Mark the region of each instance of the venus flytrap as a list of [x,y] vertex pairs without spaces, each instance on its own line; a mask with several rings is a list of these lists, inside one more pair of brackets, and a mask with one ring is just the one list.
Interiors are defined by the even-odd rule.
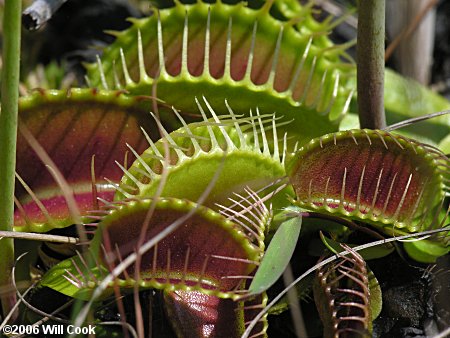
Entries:
[[388,233],[402,233],[402,231],[414,232],[436,227],[441,223],[431,224],[435,213],[445,195],[446,183],[445,175],[448,171],[448,158],[442,153],[434,148],[410,139],[382,131],[362,129],[346,131],[325,135],[312,141],[296,153],[287,170],[296,191],[297,199],[300,206],[327,213],[335,213],[355,219],[365,220],[381,227]]
[[[244,331],[246,324],[253,319],[259,308],[264,307],[267,302],[267,296],[264,294],[258,296],[252,300],[237,302],[227,299],[222,299],[202,293],[194,291],[192,292],[175,291],[171,292],[164,292],[164,304],[167,314],[171,319],[171,323],[175,332],[178,337],[187,337],[191,336],[202,337],[207,337],[213,335],[223,335],[227,337],[240,337]],[[252,331],[253,336],[267,337],[266,331],[268,327],[267,318],[263,317]]]
[[[253,118],[242,119],[234,114],[230,108],[228,119],[216,116],[210,105],[205,101],[213,117],[211,121],[205,118],[203,122],[192,125],[185,124],[183,128],[170,134],[164,130],[163,135],[170,140],[170,150],[176,157],[169,160],[175,168],[179,167],[175,173],[181,177],[185,176],[185,180],[189,180],[189,170],[207,157],[210,163],[217,162],[213,167],[210,176],[206,175],[202,180],[207,186],[217,173],[221,163],[225,157],[231,162],[244,163],[241,169],[241,176],[238,181],[230,185],[230,176],[219,177],[216,181],[224,187],[229,185],[234,194],[229,203],[224,203],[223,197],[217,198],[214,193],[207,203],[214,207],[230,220],[231,224],[236,221],[237,228],[242,227],[242,236],[247,237],[258,247],[258,257],[264,248],[264,225],[268,220],[259,219],[268,217],[264,201],[259,199],[249,188],[241,188],[244,184],[249,183],[255,188],[264,191],[265,200],[271,199],[274,194],[283,189],[283,185],[271,193],[270,188],[271,182],[275,180],[275,188],[277,180],[284,175],[283,161],[285,157],[285,150],[279,150],[276,130],[277,124],[274,118],[267,118],[258,114]],[[73,91],[69,96],[60,92],[51,92],[52,96],[46,98],[45,93],[38,93],[36,97],[28,101],[30,107],[35,109],[26,110],[27,106],[24,102],[22,114],[24,119],[30,126],[37,138],[41,137],[43,142],[43,149],[53,155],[57,154],[60,144],[56,142],[56,147],[51,145],[53,140],[45,137],[46,129],[42,127],[40,121],[45,120],[47,124],[52,123],[57,126],[59,121],[65,121],[69,118],[74,126],[81,121],[85,121],[87,114],[93,115],[91,111],[84,112],[73,108],[73,102],[78,103],[77,107],[85,104],[107,116],[114,115],[115,108],[120,112],[119,107],[125,108],[126,104],[122,102],[123,106],[117,105],[118,95],[104,92],[100,95],[90,90]],[[92,258],[78,256],[60,264],[44,276],[42,285],[49,285],[64,293],[85,299],[92,294],[88,291],[96,285],[96,280],[100,281],[109,270],[103,265],[96,265],[90,269],[88,263]],[[48,211],[44,204],[46,195],[42,193],[48,185],[56,185],[49,179],[45,179],[45,169],[26,175],[28,181],[33,178],[32,174],[41,179],[36,179],[32,189],[22,178],[18,181],[27,188],[23,195],[19,194],[17,200],[17,204],[22,207],[18,209],[25,220],[29,222],[27,226],[37,226],[38,220],[25,213],[26,208],[18,200],[25,201],[23,196],[31,195],[31,202],[41,206],[40,212],[42,216],[59,215]],[[206,287],[199,285],[204,279],[207,283],[208,277],[202,274],[209,272],[201,270],[203,265],[199,264],[196,271],[192,272],[193,267],[188,265],[181,273],[181,287],[175,286],[172,281],[163,282],[168,278],[159,279],[155,276],[145,283],[145,278],[139,282],[141,287],[161,287],[166,290],[177,289],[190,288],[188,275],[197,275],[197,287],[204,291]],[[130,195],[130,202],[117,200],[111,209],[126,210],[131,209],[128,214],[136,216],[137,209],[141,209],[144,215],[149,206],[145,206],[145,194]],[[173,245],[169,245],[168,258],[163,260],[163,263],[155,265],[156,275],[166,273],[174,263],[172,256]],[[218,213],[211,210],[203,214],[210,218],[209,222],[218,224],[218,228],[213,226],[209,231],[216,235],[218,229],[222,227],[225,223],[217,221]],[[189,207],[190,202],[172,198],[171,200],[162,200],[158,205],[170,202],[169,206],[177,219],[175,210],[186,203]],[[261,180],[254,163],[261,163],[270,169],[268,178]],[[270,151],[264,127],[268,123],[272,132],[275,148]],[[161,144],[157,142],[157,147],[144,131],[143,135],[139,130],[139,139],[146,135],[152,151],[156,150],[158,155],[163,148]],[[212,260],[236,261],[239,266],[240,259],[228,256],[218,251]],[[95,205],[95,197],[100,197],[97,191],[90,186],[86,192],[93,201],[91,205]],[[101,219],[104,225],[108,217],[98,217],[104,214],[106,210],[93,210],[94,219]],[[238,290],[231,292],[218,290],[212,292],[213,297],[220,295],[224,297],[243,290]],[[55,226],[51,218],[46,217],[40,226],[45,226],[45,231]],[[230,276],[230,281],[236,281],[236,277],[247,279],[245,272],[237,272]],[[99,242],[98,237],[102,230],[98,230],[93,242],[98,244],[92,246],[94,251],[99,251]],[[70,181],[70,170],[67,174],[63,166],[68,163],[61,162],[63,171],[73,187],[75,182]],[[121,286],[133,286],[133,281],[126,278]],[[88,181],[93,179],[88,175],[92,173],[84,169],[85,177],[80,177]],[[202,206],[190,207],[189,212],[195,210],[208,210]],[[193,198],[198,196],[195,191],[187,196],[180,192],[181,196]],[[119,262],[131,252],[127,251],[118,256]],[[119,191],[121,190],[111,180],[106,182]],[[124,166],[117,162],[117,169],[127,171]],[[166,183],[170,188],[172,174],[169,169],[169,179]],[[56,161],[64,161],[65,156],[55,156]],[[230,230],[229,235],[237,236],[236,230]],[[187,161],[191,164],[183,167],[181,160]],[[180,274],[179,266],[174,267],[175,274]],[[130,136],[137,137],[135,129],[130,132]],[[135,163],[141,164],[145,163],[139,154],[137,158],[142,160]],[[129,149],[136,154],[138,152],[129,144]],[[221,249],[223,245],[214,245],[213,249]],[[183,258],[183,264],[190,263],[188,258]],[[58,273],[61,269],[65,272],[65,278]],[[62,218],[66,223],[70,223],[68,216]],[[251,262],[252,258],[244,257],[243,261]],[[25,155],[29,151],[23,146],[22,151]],[[21,168],[26,172],[27,168],[23,162]],[[100,198],[101,202],[108,204],[107,199]],[[163,229],[151,228],[158,233]],[[135,125],[127,121],[127,127]],[[193,243],[199,239],[193,235]],[[100,247],[112,247],[103,243]],[[136,108],[131,100],[131,109]],[[71,143],[71,138],[65,138],[67,142]],[[118,216],[123,220],[130,217]],[[78,129],[74,128],[73,133],[77,134]],[[158,165],[167,165],[164,161]],[[250,220],[245,214],[251,214]],[[109,156],[106,161],[113,161]],[[171,187],[175,194],[177,189]],[[176,144],[173,138],[181,143]],[[129,272],[125,272],[129,276],[133,274]],[[258,179],[248,179],[254,176]],[[143,220],[134,224],[139,225]],[[97,139],[101,135],[95,134]],[[90,149],[86,145],[83,149]],[[159,184],[158,180],[152,184]],[[156,157],[159,161],[162,156]],[[184,252],[185,257],[190,255]],[[131,118],[136,117],[130,113]],[[154,161],[155,157],[149,156]],[[98,263],[98,258],[93,260]],[[128,179],[131,175],[125,175]],[[231,171],[232,167],[226,169]],[[149,196],[153,194],[146,192]],[[107,172],[111,175],[111,170]],[[64,198],[63,193],[60,198]],[[255,207],[257,211],[252,211]],[[249,221],[249,225],[244,225]],[[124,237],[119,234],[119,238]],[[187,252],[191,252],[189,247]],[[81,271],[85,272],[80,275]],[[32,154],[28,156],[36,156]]]
[[[342,256],[350,255],[352,250],[356,252],[388,243],[396,241],[409,239],[415,236],[413,233],[406,235],[372,242],[349,249],[347,249],[339,253],[339,255],[334,255],[318,263],[304,272],[275,297],[269,302],[265,308],[261,310],[251,323],[248,326],[241,338],[248,338],[251,332],[260,319],[275,305],[282,299],[289,290],[306,278],[313,272],[330,263],[338,259]],[[449,228],[448,226],[441,229],[429,230],[418,233],[419,236],[425,236],[448,232]]]
[[[254,269],[262,252],[262,241],[263,229],[253,229],[254,225],[264,227],[267,211],[259,217],[264,217],[248,223],[244,214],[234,222],[232,218],[223,216],[218,213],[189,201],[172,198],[162,198],[156,202],[156,208],[147,233],[144,235],[147,241],[181,216],[189,212],[195,213],[181,227],[155,245],[154,249],[145,254],[139,267],[131,266],[127,268],[115,283],[124,288],[129,288],[138,282],[140,287],[170,290],[201,291],[208,294],[228,298],[233,297],[234,292],[239,293],[237,286],[241,283],[240,279],[228,278],[220,278],[219,276],[247,275]],[[42,282],[44,286],[56,287],[58,291],[65,292],[58,279],[63,273],[68,281],[78,288],[74,294],[70,291],[70,296],[78,297],[77,293],[85,294],[85,289],[94,289],[110,266],[115,266],[134,251],[142,224],[151,202],[149,199],[138,199],[113,203],[98,225],[98,229],[91,243],[91,255],[94,255],[94,271],[99,271],[94,278],[87,265],[88,257],[64,262],[52,269]],[[134,280],[134,272],[139,269],[140,280]],[[72,264],[71,273],[66,273],[68,264]],[[126,239],[124,229],[128,230]],[[249,216],[258,218],[257,214]]]
[[[112,200],[115,190],[106,178],[118,183],[122,175],[121,170],[115,166],[115,161],[123,162],[127,159],[131,162],[133,158],[125,144],[129,144],[140,151],[144,149],[146,142],[140,128],[144,128],[151,134],[155,133],[156,125],[146,118],[147,112],[144,104],[141,100],[127,96],[120,91],[103,91],[73,88],[67,91],[50,90],[44,91],[37,91],[28,96],[22,97],[19,104],[20,116],[20,123],[26,127],[49,156],[73,189],[76,202],[83,216],[99,204],[98,197],[105,201]],[[15,202],[17,207],[15,211],[14,231],[24,231],[45,232],[55,228],[65,227],[75,223],[69,211],[62,191],[48,169],[29,145],[25,137],[20,135],[18,139]]]
[[[292,154],[287,162],[287,171],[296,194],[296,204],[302,208],[297,211],[298,217],[310,210],[320,213],[335,215],[368,223],[394,237],[408,232],[421,234],[430,229],[440,229],[443,236],[438,237],[434,236],[431,240],[405,243],[406,252],[413,258],[422,262],[434,262],[439,257],[449,252],[447,232],[445,226],[448,215],[443,206],[447,186],[448,168],[448,158],[436,148],[384,131],[362,129],[339,132],[319,137]],[[370,292],[365,292],[364,301],[356,300],[338,305],[342,310],[327,311],[324,307],[320,312],[323,317],[326,336],[357,330],[369,335],[372,319],[369,314]],[[368,290],[367,273],[357,272],[352,268],[334,281],[348,277],[362,290]],[[264,290],[275,282],[279,275],[267,276],[257,272],[253,284],[262,286],[259,291]],[[273,261],[282,258],[282,254],[276,252],[263,259],[260,267],[263,271]],[[364,317],[355,314],[343,315],[346,310],[351,311],[352,305],[364,312]],[[346,296],[363,294],[352,289],[341,288],[339,292],[345,289]],[[319,295],[321,290],[329,293],[329,287],[323,286],[316,288],[315,294]],[[276,233],[270,245],[281,245]],[[264,312],[279,299],[277,296]],[[340,269],[336,266],[328,270],[334,272]],[[329,305],[334,308],[334,300],[330,300]],[[281,226],[278,231],[286,231]],[[349,247],[346,252],[353,252]],[[361,325],[355,326],[358,320]],[[351,317],[355,320],[346,321]]]
[[[166,166],[168,176],[162,194],[173,196],[157,202],[156,219],[151,221],[148,236],[159,233],[162,229],[157,227],[158,210],[168,208],[174,220],[180,217],[177,213],[178,208],[191,205],[178,197],[198,199],[198,186],[187,186],[183,192],[174,181],[188,181],[196,177],[200,188],[208,186],[225,158],[223,170],[231,171],[237,165],[242,167],[236,183],[230,175],[219,175],[209,196],[204,203],[213,206],[241,230],[259,249],[258,258],[262,254],[264,229],[266,214],[264,202],[248,188],[241,189],[245,183],[264,190],[268,200],[281,189],[271,192],[266,182],[276,181],[284,175],[283,162],[285,150],[279,151],[276,145],[273,153],[269,148],[264,128],[264,116],[257,115],[254,119],[240,119],[229,109],[229,119],[216,116],[210,105],[205,101],[213,117],[211,122],[204,117],[204,122],[188,125],[180,118],[184,127],[170,134],[163,129],[164,138],[169,141],[171,155],[166,162],[160,152],[164,150],[162,141],[154,143],[149,137],[150,149],[141,156],[130,146],[137,159],[128,170],[118,163],[125,174],[121,185],[116,187],[117,195],[110,214],[99,218],[100,224],[92,243],[92,251],[97,252],[104,248],[113,248],[105,257],[117,256],[118,261],[113,266],[128,256],[137,238],[129,241],[131,246],[121,252],[124,231],[137,234],[149,206],[147,198],[155,194],[149,188],[158,186],[161,166]],[[207,255],[204,261],[194,264],[189,261],[189,257],[200,257],[195,242],[202,243],[202,236],[191,228],[187,229],[189,233],[173,235],[185,241],[188,234],[192,234],[192,244],[183,252],[177,252],[182,247],[175,243],[161,241],[156,246],[152,257],[144,255],[142,264],[154,263],[150,270],[141,265],[138,269],[141,280],[133,281],[134,271],[124,271],[123,281],[115,281],[121,288],[131,287],[137,283],[142,287],[160,288],[166,291],[201,292],[214,297],[227,297],[244,292],[241,288],[231,291],[223,290],[210,280],[211,272],[223,274],[224,270],[219,263],[222,259],[229,267],[252,261],[259,261],[256,257],[235,258],[221,252]],[[89,258],[80,258],[64,261],[52,269],[45,275],[42,285],[49,286],[75,297],[90,298],[90,290],[96,285],[95,280],[101,281],[108,269],[108,262],[88,269]],[[209,242],[225,224],[218,223],[217,212],[211,210],[205,213],[204,230]],[[229,246],[231,238],[238,236],[240,232],[230,229],[228,235],[220,235],[222,244],[212,245],[210,249],[221,250]],[[233,273],[228,277],[223,275],[221,283],[228,282],[246,281],[252,276],[242,271]],[[192,170],[206,160],[213,165],[210,173],[203,171],[204,175],[192,176]],[[262,181],[254,163],[260,163],[269,168],[270,175]],[[100,246],[102,228],[111,229],[118,235],[117,239],[108,232],[107,241]],[[270,117],[269,122],[275,138],[273,144],[278,145],[275,119]],[[226,204],[222,197],[226,188],[235,193]],[[131,222],[121,230],[119,223]],[[196,205],[197,213],[207,209]],[[61,272],[65,273],[65,282],[61,280]],[[133,223],[138,228],[130,232]],[[138,189],[132,190],[131,182]],[[140,213],[142,217],[133,221]],[[217,191],[217,184],[223,188]],[[93,212],[99,215],[104,211]],[[120,199],[125,194],[126,200]],[[181,178],[174,180],[173,176]],[[220,192],[218,199],[216,191]],[[189,293],[183,296],[189,298]]]
[[[345,48],[334,47],[326,36],[328,25],[317,23],[312,17],[312,11],[309,5],[289,21],[282,21],[269,14],[273,2],[269,1],[257,9],[248,8],[242,1],[232,6],[219,1],[209,4],[199,1],[188,6],[177,1],[173,7],[158,10],[156,14],[144,19],[133,20],[133,26],[126,31],[113,33],[116,37],[115,42],[104,50],[97,63],[88,66],[89,85],[107,88],[124,88],[134,94],[149,93],[154,83],[158,88],[158,97],[180,109],[182,114],[193,114],[197,109],[191,98],[205,96],[221,115],[228,114],[222,103],[225,99],[240,98],[232,101],[234,109],[246,115],[257,104],[262,111],[275,112],[286,121],[292,121],[281,129],[288,132],[300,142],[337,129],[338,123],[347,110],[352,91],[344,86],[354,67],[341,61]],[[302,23],[300,29],[296,26],[297,21]],[[191,95],[184,95],[187,90]]]
[[343,336],[347,334],[354,334],[360,337],[372,337],[372,322],[379,314],[381,310],[381,289],[376,279],[367,266],[365,261],[358,253],[343,244],[343,248],[349,250],[350,254],[341,258],[337,261],[329,264],[318,269],[314,285],[314,298],[322,321],[324,325],[324,337]]
[[[410,139],[387,132],[363,129],[338,132],[314,139],[298,151],[287,165],[287,171],[296,192],[297,199],[295,203],[306,209],[367,222],[389,235],[394,236],[444,227],[448,217],[443,204],[447,189],[449,159],[437,149]],[[409,255],[420,261],[433,262],[436,258],[449,252],[448,239],[444,238],[434,238],[429,242],[405,244]]]
[[[334,46],[325,34],[335,23],[327,20],[321,24],[313,19],[312,2],[303,7],[294,1],[269,1],[261,6],[230,5],[219,1],[209,4],[199,1],[189,5],[178,2],[148,18],[133,21],[131,29],[114,34],[118,38],[88,70],[91,85],[126,90],[131,94],[107,90],[71,90],[68,94],[52,91],[34,94],[23,106],[25,119],[47,152],[55,155],[68,182],[88,203],[79,200],[86,226],[96,231],[88,252],[63,261],[45,274],[40,285],[89,302],[73,321],[80,326],[97,300],[112,294],[115,284],[124,293],[150,288],[162,291],[167,315],[177,336],[209,336],[214,333],[230,336],[266,334],[266,315],[258,311],[268,303],[264,291],[273,284],[289,261],[299,236],[303,216],[309,212],[358,221],[360,227],[371,226],[389,235],[415,235],[432,228],[445,234],[403,245],[410,256],[419,261],[430,262],[449,251],[444,200],[448,176],[448,158],[432,147],[388,132],[376,130],[353,130],[334,133],[353,96],[352,81],[354,66],[343,62],[345,46]],[[18,229],[41,231],[69,225],[74,221],[58,208],[65,208],[64,197],[42,169],[30,173],[27,163],[35,160],[25,151],[19,151],[21,164],[16,214]],[[340,255],[351,254],[353,267],[346,271],[357,280],[345,290],[364,289],[368,283],[360,283],[367,275],[351,248]],[[77,132],[61,136],[61,144],[48,137],[42,119],[60,125],[76,126]],[[270,243],[266,234],[276,228],[271,216],[289,205],[294,197],[299,207],[287,207],[294,217],[281,224]],[[152,91],[167,103],[160,103],[160,114],[147,113],[151,102],[138,102]],[[117,125],[126,126],[117,143],[105,136]],[[115,149],[110,156],[100,157],[108,152],[94,143],[101,140]],[[70,151],[60,150],[81,147],[79,160],[72,160]],[[155,208],[147,228],[142,226],[153,204]],[[56,196],[55,212],[45,203]],[[302,148],[291,153],[291,145],[297,142]],[[364,298],[360,305],[366,313],[368,302]],[[286,186],[286,171],[294,187]],[[338,265],[322,271],[331,275]],[[145,242],[138,248],[143,227]],[[371,325],[364,316],[364,330]],[[332,280],[325,279],[323,285],[332,285]],[[106,118],[96,120],[97,113]]]
[[[226,114],[226,109],[221,107],[224,99],[229,99],[235,110],[245,114],[257,104],[263,111],[276,113],[286,121],[294,121],[281,128],[302,143],[314,137],[336,130],[342,116],[351,128],[359,128],[356,103],[356,67],[345,51],[350,45],[334,45],[327,35],[341,20],[331,17],[320,23],[313,18],[313,0],[302,6],[297,1],[263,1],[252,3],[247,7],[241,2],[232,6],[219,1],[209,4],[199,1],[192,4],[177,3],[157,11],[158,15],[133,21],[133,26],[122,32],[110,32],[118,38],[112,45],[106,48],[97,63],[87,66],[91,86],[107,88],[125,88],[133,93],[149,94],[153,85],[157,84],[159,97],[180,109],[182,114],[192,116],[197,109],[191,99],[182,94],[187,87],[192,96],[206,96],[219,114]],[[387,122],[391,124],[404,119],[450,108],[448,101],[419,85],[400,76],[388,69],[385,74],[386,80],[384,95]],[[427,142],[438,143],[450,130],[447,116],[425,122],[421,128],[412,127],[408,136],[418,137]],[[240,101],[231,99],[240,96]]]
[[[285,177],[284,163],[286,156],[286,134],[283,142],[278,137],[278,123],[274,116],[260,114],[257,109],[255,116],[244,118],[235,114],[226,101],[229,116],[223,117],[217,116],[214,108],[203,98],[207,111],[203,107],[199,100],[196,100],[203,121],[189,124],[175,111],[183,127],[169,134],[161,125],[164,137],[155,143],[147,136],[150,147],[140,155],[130,147],[137,160],[128,169],[122,168],[125,174],[117,188],[115,199],[152,197],[160,181],[163,166],[168,172],[168,177],[161,195],[167,197],[186,198],[195,202],[210,182],[224,159],[223,169],[204,204],[215,209],[215,204],[229,203],[227,198],[233,194],[243,193],[245,187],[257,191],[261,196],[268,195],[262,191],[273,184],[272,183]],[[283,192],[270,199],[277,211],[286,204],[285,194],[292,194],[291,188],[284,188]],[[168,142],[170,155],[168,163],[165,160],[164,139]],[[184,182],[196,182],[188,185]],[[282,149],[277,145],[282,144]],[[269,144],[274,146],[270,149]]]
[[[194,214],[184,222],[183,226],[176,229],[168,236],[157,243],[152,250],[142,256],[142,262],[139,267],[131,265],[107,287],[103,297],[110,295],[114,284],[125,290],[138,284],[140,288],[154,288],[164,290],[168,309],[173,313],[175,330],[179,332],[193,332],[202,328],[182,319],[191,316],[197,317],[197,325],[212,326],[212,329],[228,332],[237,338],[244,330],[246,323],[253,318],[251,314],[265,302],[263,295],[253,300],[235,302],[221,299],[236,298],[243,293],[262,254],[264,247],[263,241],[264,229],[270,221],[270,213],[254,193],[250,193],[238,206],[222,214],[188,201],[172,198],[162,198],[157,201],[145,238],[150,239],[188,212]],[[107,212],[98,225],[98,229],[92,241],[90,253],[66,260],[52,268],[44,277],[39,285],[49,287],[73,297],[89,300],[95,288],[115,266],[136,249],[137,240],[151,201],[147,199],[132,199],[113,203],[106,208]],[[214,312],[220,309],[231,321],[224,327],[223,318],[212,315],[198,315],[193,302]],[[192,310],[179,308],[186,301]],[[258,330],[265,331],[268,325],[263,322]],[[133,279],[137,268],[139,280]],[[177,321],[178,314],[182,317]]]

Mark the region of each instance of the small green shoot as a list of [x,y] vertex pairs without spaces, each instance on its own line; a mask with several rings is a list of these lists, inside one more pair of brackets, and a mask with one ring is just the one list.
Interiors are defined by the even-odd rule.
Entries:
[[297,243],[300,233],[302,221],[301,213],[293,217],[288,219],[281,224],[270,243],[260,265],[250,286],[249,291],[250,294],[258,294],[266,290],[275,283],[282,274],[287,266],[291,258]]
[[[389,244],[382,245],[375,247],[370,247],[362,250],[358,253],[365,259],[363,260],[368,260],[380,258],[384,257],[388,255],[394,251],[394,246]],[[326,237],[321,231],[320,233],[320,237],[325,246],[334,254],[338,254],[345,251],[342,247],[340,243],[331,239]],[[357,246],[352,244],[346,244],[352,248]]]

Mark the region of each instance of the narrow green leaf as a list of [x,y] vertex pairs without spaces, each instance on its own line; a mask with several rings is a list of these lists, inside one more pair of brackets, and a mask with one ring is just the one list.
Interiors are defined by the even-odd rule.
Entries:
[[299,215],[283,222],[280,226],[272,239],[252,282],[248,291],[252,294],[258,294],[266,290],[275,283],[284,271],[290,260],[296,246],[300,233],[302,221],[302,217]]
[[[380,245],[381,246],[367,248],[359,251],[358,252],[365,260],[369,260],[374,259],[381,258],[386,256],[393,252],[395,248],[393,245],[390,244]],[[334,254],[338,254],[341,252],[346,251],[342,247],[340,243],[331,239],[326,237],[321,231],[320,233],[320,237],[325,246]],[[356,247],[356,244],[348,244],[351,248]]]
[[376,277],[370,268],[367,265],[368,273],[369,284],[370,296],[370,303],[371,319],[372,321],[376,319],[380,314],[382,309],[382,292],[381,287]]

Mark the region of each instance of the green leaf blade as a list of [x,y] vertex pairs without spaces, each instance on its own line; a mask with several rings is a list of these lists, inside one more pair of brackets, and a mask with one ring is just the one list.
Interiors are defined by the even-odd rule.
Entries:
[[296,216],[285,221],[281,224],[270,243],[260,265],[250,286],[249,291],[250,294],[258,294],[266,290],[275,283],[282,274],[287,266],[295,249],[300,233],[302,221],[302,216]]

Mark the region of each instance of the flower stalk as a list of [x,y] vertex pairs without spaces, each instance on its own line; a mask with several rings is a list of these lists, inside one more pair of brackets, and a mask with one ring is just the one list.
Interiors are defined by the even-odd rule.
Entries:
[[360,0],[359,5],[358,31],[357,56],[357,79],[358,105],[360,124],[361,128],[377,129],[381,129],[385,127],[386,123],[384,107],[384,75],[385,63],[384,59],[385,47],[385,0]]
[[[16,155],[16,143],[18,116],[18,96],[20,65],[20,45],[21,23],[21,1],[15,0],[6,0],[4,6],[3,31],[3,65],[1,87],[0,135],[0,230],[5,231],[12,231],[13,225],[14,201],[15,167]],[[8,291],[2,293],[2,306],[4,315],[9,312],[13,305],[14,301],[15,293],[11,283],[11,272],[14,262],[14,246],[13,239],[9,238],[1,238],[0,243],[0,287]]]

